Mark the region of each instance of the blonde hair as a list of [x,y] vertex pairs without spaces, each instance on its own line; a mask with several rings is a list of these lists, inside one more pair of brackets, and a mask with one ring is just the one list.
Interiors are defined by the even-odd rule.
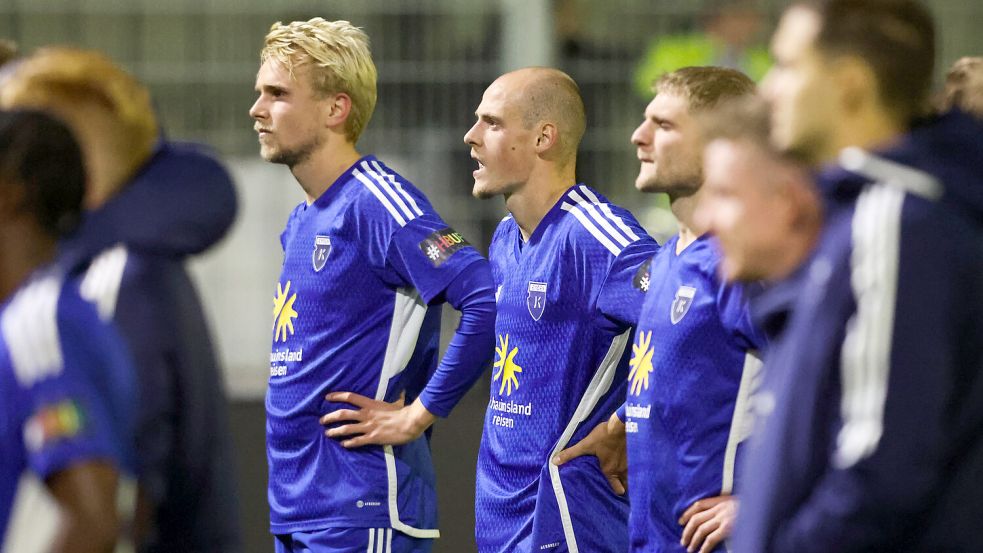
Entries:
[[316,93],[322,96],[338,93],[346,93],[351,99],[351,110],[345,124],[346,137],[353,143],[357,142],[373,113],[377,98],[377,71],[371,56],[368,36],[359,28],[344,20],[330,21],[317,17],[305,22],[296,21],[286,25],[279,22],[272,25],[260,54],[261,64],[272,60],[284,66],[292,76],[294,69],[304,66],[309,67],[311,83]]
[[16,107],[50,109],[57,112],[59,108],[76,110],[81,102],[93,102],[110,111],[114,118],[112,122],[119,134],[115,143],[125,145],[116,158],[130,171],[134,171],[150,156],[158,135],[158,125],[148,90],[131,75],[99,52],[63,47],[45,47],[19,62],[0,88],[0,107],[7,109]]
[[977,117],[983,117],[983,57],[962,57],[947,71],[941,109],[945,110],[958,108]]

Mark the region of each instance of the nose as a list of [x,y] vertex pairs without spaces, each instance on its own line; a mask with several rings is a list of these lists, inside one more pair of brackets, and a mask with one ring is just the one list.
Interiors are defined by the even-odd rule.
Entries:
[[646,120],[641,123],[634,131],[631,136],[631,142],[637,146],[642,146],[648,144],[650,141],[651,130],[650,132],[648,121]]
[[470,146],[478,146],[477,137],[477,133],[476,129],[479,123],[475,123],[466,133],[463,138],[464,143]]
[[267,114],[265,104],[262,96],[259,96],[249,110],[249,114],[252,118],[257,120],[265,118]]

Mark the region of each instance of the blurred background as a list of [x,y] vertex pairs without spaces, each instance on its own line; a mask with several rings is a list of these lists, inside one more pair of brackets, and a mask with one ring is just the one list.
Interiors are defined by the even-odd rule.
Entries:
[[[425,191],[445,219],[485,253],[493,229],[505,212],[501,200],[477,201],[470,196],[472,161],[462,140],[486,86],[502,72],[529,65],[556,66],[568,72],[580,85],[588,111],[588,130],[580,151],[577,177],[633,211],[660,241],[675,230],[664,199],[643,196],[632,187],[638,164],[629,138],[650,98],[649,84],[664,71],[687,65],[729,65],[758,78],[768,69],[767,40],[786,2],[717,0],[265,0],[1,0],[0,37],[16,40],[24,54],[45,44],[70,44],[104,51],[150,86],[165,131],[171,138],[209,143],[221,156],[236,177],[241,209],[236,225],[220,247],[191,262],[224,364],[237,459],[235,470],[240,483],[241,513],[248,552],[271,551],[265,494],[266,476],[263,397],[267,379],[272,294],[282,259],[278,238],[288,212],[304,197],[287,169],[261,161],[248,110],[255,98],[253,87],[262,39],[273,22],[323,18],[348,20],[368,31],[379,72],[379,105],[358,147],[362,153],[374,153]],[[442,536],[434,551],[448,553],[473,552],[473,493],[475,462],[488,390],[488,379],[484,377],[448,420],[438,422],[432,439],[440,490]],[[938,76],[960,55],[983,55],[983,38],[977,23],[983,19],[983,3],[978,0],[934,0],[927,2],[936,16],[939,43]],[[445,338],[456,324],[455,313],[445,309]]]

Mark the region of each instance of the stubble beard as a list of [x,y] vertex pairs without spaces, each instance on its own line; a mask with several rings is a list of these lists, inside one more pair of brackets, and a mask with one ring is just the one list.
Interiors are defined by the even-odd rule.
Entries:
[[320,145],[320,141],[316,136],[314,139],[300,146],[290,149],[278,149],[271,152],[267,155],[263,156],[268,162],[285,165],[290,169],[308,160]]
[[657,172],[644,182],[639,189],[644,193],[666,193],[672,198],[689,196],[695,194],[701,187],[703,180],[702,167],[698,167],[685,174],[679,171]]

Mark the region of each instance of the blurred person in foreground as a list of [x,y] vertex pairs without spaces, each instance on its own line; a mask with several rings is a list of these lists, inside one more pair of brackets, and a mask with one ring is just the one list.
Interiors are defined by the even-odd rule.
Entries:
[[[556,69],[532,67],[503,74],[486,89],[475,112],[477,120],[464,137],[475,163],[473,195],[481,200],[503,195],[509,215],[501,221],[490,244],[490,257],[497,293],[498,312],[494,328],[498,337],[491,392],[479,451],[476,484],[476,540],[481,553],[507,553],[624,551],[627,546],[628,501],[625,496],[623,438],[613,442],[621,448],[611,451],[605,422],[623,400],[631,341],[646,283],[640,278],[640,271],[659,248],[628,211],[611,203],[593,188],[575,181],[578,146],[586,128],[586,117],[578,86],[568,75]],[[602,450],[591,456],[562,455],[563,448],[583,440]]]
[[718,104],[753,94],[754,82],[740,71],[718,67],[685,67],[664,75],[653,84],[655,95],[646,108],[643,121],[631,135],[641,165],[634,186],[644,193],[666,193],[680,229],[652,260],[647,272],[649,284],[638,323],[625,406],[608,423],[627,434],[629,497],[631,505],[630,551],[721,551],[732,530],[735,508],[736,469],[743,463],[743,442],[747,436],[747,402],[761,365],[757,353],[764,341],[748,316],[747,291],[742,285],[725,282],[720,274],[721,257],[710,234],[694,220],[694,210],[705,193],[702,165],[704,141],[698,117]]
[[941,108],[943,112],[952,109],[958,109],[983,120],[983,57],[963,57],[953,64],[946,75]]
[[[727,102],[705,113],[700,121],[707,144],[704,154],[705,191],[693,216],[697,224],[713,234],[722,255],[721,276],[728,281],[763,282],[765,286],[750,297],[751,314],[755,324],[766,336],[768,345],[766,353],[776,349],[798,294],[804,270],[819,238],[822,227],[822,205],[811,176],[801,164],[783,156],[771,146],[768,107],[760,97],[754,96],[736,101]],[[766,366],[770,354],[765,354]]]
[[147,88],[107,58],[97,52],[54,47],[44,48],[18,62],[0,90],[0,106],[43,109],[65,120],[78,138],[85,158],[89,184],[83,202],[86,212],[80,230],[60,243],[60,258],[68,264],[88,264],[80,288],[81,296],[95,304],[103,319],[117,324],[133,357],[139,388],[137,449],[140,490],[134,533],[140,552],[223,552],[240,550],[237,504],[226,402],[218,364],[198,294],[184,264],[187,256],[205,251],[222,237],[235,218],[236,200],[229,174],[212,156],[197,146],[162,140]]
[[99,318],[93,306],[80,297],[72,268],[55,263],[57,241],[77,226],[85,184],[82,152],[65,125],[40,112],[4,111],[0,115],[0,344],[0,550],[7,552],[111,552],[117,544],[123,525],[116,501],[133,477],[133,414],[135,410],[133,370],[117,332]]
[[758,414],[734,540],[734,550],[759,552],[978,551],[983,502],[978,483],[983,470],[983,238],[983,145],[980,122],[958,112],[925,120],[935,52],[934,25],[925,7],[912,0],[832,0],[794,5],[785,12],[772,42],[776,65],[762,86],[771,107],[772,139],[779,148],[816,168],[825,211],[825,224],[782,340],[784,352],[770,352],[763,391],[755,402]]
[[[427,430],[440,417],[446,417],[487,366],[493,346],[494,291],[487,261],[457,232],[447,225],[418,188],[372,155],[361,155],[355,147],[375,108],[377,77],[366,34],[349,22],[315,19],[273,25],[264,41],[255,86],[258,97],[250,110],[264,160],[287,166],[307,196],[291,213],[281,238],[284,256],[274,302],[269,387],[266,400],[270,522],[277,552],[430,551],[437,536],[437,498]],[[446,302],[461,312],[461,322],[438,364],[441,305]]]

